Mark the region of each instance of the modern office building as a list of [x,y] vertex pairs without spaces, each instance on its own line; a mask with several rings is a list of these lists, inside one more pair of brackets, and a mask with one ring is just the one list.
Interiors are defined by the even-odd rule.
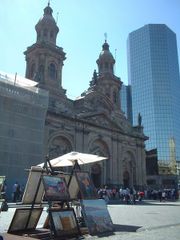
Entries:
[[158,157],[158,161],[170,162],[173,164],[180,159],[180,129],[179,125],[180,121],[180,106],[179,102],[180,98],[180,83],[178,59],[177,49],[176,34],[164,24],[148,24],[130,33],[128,39],[128,65],[129,83],[132,87],[132,98],[133,120],[133,124],[137,125],[138,114],[140,113],[142,117],[142,124],[144,128],[144,133],[150,138],[146,143],[146,150],[157,149]]
[[126,85],[122,84],[120,94],[121,104],[121,108],[127,118],[132,125],[132,100],[131,87],[130,85]]

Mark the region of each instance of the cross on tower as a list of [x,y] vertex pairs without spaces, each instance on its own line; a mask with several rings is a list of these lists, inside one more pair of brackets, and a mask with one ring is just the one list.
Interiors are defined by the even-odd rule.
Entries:
[[107,33],[104,33],[105,41],[106,43],[107,41]]

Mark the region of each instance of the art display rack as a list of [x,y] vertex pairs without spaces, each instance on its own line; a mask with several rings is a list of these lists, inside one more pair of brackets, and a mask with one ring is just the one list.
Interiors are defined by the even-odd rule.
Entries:
[[[32,167],[29,171],[29,175],[21,203],[16,210],[8,230],[8,234],[13,234],[21,236],[26,235],[33,238],[42,239],[59,239],[59,235],[61,235],[61,240],[63,236],[63,231],[56,231],[53,219],[56,212],[60,215],[67,214],[69,210],[69,212],[71,219],[72,217],[76,226],[76,231],[72,232],[72,236],[82,236],[74,211],[70,205],[71,200],[70,197],[64,199],[60,199],[56,200],[47,199],[48,208],[47,210],[48,214],[44,225],[42,229],[36,229],[37,223],[39,219],[43,209],[43,204],[42,200],[44,195],[46,197],[44,186],[43,179],[48,176],[54,178],[59,178],[65,175],[65,173],[57,171],[54,171],[47,159],[43,168],[36,167]],[[17,225],[17,220],[21,221],[21,219],[18,219],[20,215],[26,214],[24,213],[27,212],[26,221],[24,226],[22,222],[22,228],[18,229]],[[32,218],[34,218],[34,212],[39,211],[39,215],[36,213],[36,221],[34,225],[32,223]],[[68,180],[71,177],[68,175]],[[45,228],[48,226],[48,229]],[[67,234],[67,230],[65,233]]]
[[[43,168],[37,167],[31,167],[22,200],[21,207],[16,210],[8,231],[8,233],[21,236],[26,235],[34,238],[43,240],[52,239],[71,239],[71,237],[81,237],[84,233],[93,235],[108,231],[113,231],[113,225],[106,205],[104,201],[99,199],[98,198],[97,192],[91,178],[90,174],[86,171],[82,171],[77,161],[75,163],[70,174],[58,171],[54,171],[48,159],[46,159]],[[43,210],[43,204],[42,200],[44,196],[46,198],[48,207],[47,212],[47,218],[42,229],[37,229],[37,224]],[[77,201],[81,211],[83,220],[86,224],[86,231],[82,231],[82,229],[75,213],[72,202]],[[88,210],[90,209],[95,209],[95,211]],[[103,205],[103,210],[101,206],[101,205]]]
[[4,184],[5,180],[6,177],[4,176],[0,176],[0,212],[3,211],[4,205],[4,204],[8,204],[6,202],[5,196],[5,192],[2,191],[3,189]]
[[27,235],[25,236],[30,236],[32,235],[37,236],[38,239],[49,239],[50,233],[51,235],[50,230],[46,229],[36,229],[39,220],[43,210],[43,205],[42,200],[44,192],[41,177],[43,174],[47,174],[47,170],[43,168],[44,169],[37,167],[30,167],[32,168],[28,170],[29,172],[28,180],[27,181],[22,199],[22,202],[18,204],[18,208],[16,208],[14,215],[8,230],[8,234],[10,234],[22,236]]

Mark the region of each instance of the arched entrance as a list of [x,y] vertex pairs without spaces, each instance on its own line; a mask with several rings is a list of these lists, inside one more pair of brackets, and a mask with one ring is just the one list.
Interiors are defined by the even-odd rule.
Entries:
[[124,171],[123,176],[123,184],[125,188],[129,187],[128,188],[130,187],[130,183],[129,180],[130,182],[129,173],[128,171]]
[[[66,154],[67,153],[72,151],[72,145],[68,138],[64,136],[57,135],[49,141],[49,147],[48,151],[49,157],[50,160],[62,155]],[[68,172],[72,171],[70,167],[57,167],[53,169],[56,170],[60,170]]]
[[49,146],[48,153],[49,151],[49,158],[52,159],[67,153],[72,151],[72,146],[70,142],[66,137],[62,136],[57,136],[55,137],[50,141]]
[[123,183],[124,187],[132,187],[136,185],[136,180],[135,163],[135,159],[132,153],[130,152],[126,152],[123,159],[123,167],[122,171],[123,175]]
[[97,188],[101,187],[101,168],[100,164],[96,164],[98,163],[94,164],[93,165],[91,168],[91,177],[94,184],[96,188]]
[[89,153],[95,154],[101,156],[107,157],[107,160],[100,161],[100,162],[93,165],[91,169],[91,174],[93,182],[96,187],[100,187],[106,184],[107,184],[107,179],[109,179],[110,175],[110,171],[109,152],[108,145],[101,139],[95,139],[91,144],[89,149]]

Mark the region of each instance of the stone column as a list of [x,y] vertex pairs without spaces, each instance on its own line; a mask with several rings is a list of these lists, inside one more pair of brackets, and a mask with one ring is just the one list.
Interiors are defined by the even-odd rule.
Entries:
[[118,145],[117,139],[116,137],[112,137],[112,154],[113,152],[111,166],[112,166],[111,175],[112,182],[113,184],[117,184],[118,180],[117,175],[117,167],[118,151],[118,147],[117,143]]
[[123,152],[122,147],[122,145],[119,141],[117,144],[117,178],[118,184],[122,185],[123,181],[122,172],[122,160],[123,162],[122,155],[122,150]]
[[75,126],[75,145],[74,143],[75,147],[75,151],[77,151],[82,152],[83,150],[83,129],[82,124],[77,122]]

